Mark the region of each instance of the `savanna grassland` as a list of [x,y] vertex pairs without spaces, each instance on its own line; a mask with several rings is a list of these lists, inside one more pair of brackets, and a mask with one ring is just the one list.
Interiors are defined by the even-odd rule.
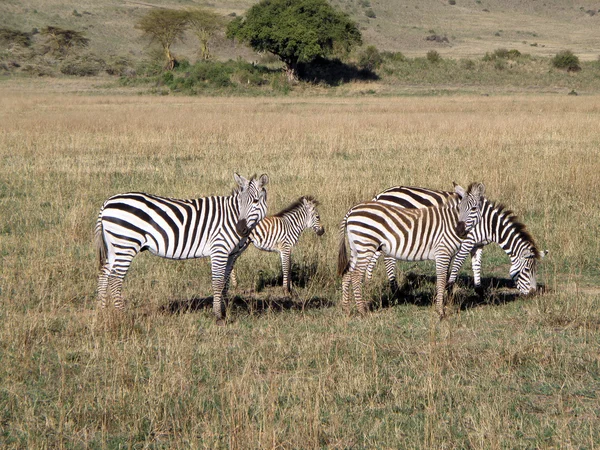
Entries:
[[[132,95],[85,95],[21,87],[7,80],[0,87],[0,447],[9,448],[594,448],[600,445],[600,267],[598,230],[600,225],[600,97],[539,95],[378,98],[353,97],[217,98]],[[340,281],[336,274],[338,224],[349,207],[388,187],[399,184],[451,189],[452,180],[464,185],[477,180],[486,183],[488,197],[516,211],[541,248],[550,252],[538,269],[543,292],[531,298],[518,297],[508,278],[509,260],[498,247],[487,246],[482,259],[486,295],[480,300],[471,288],[469,267],[465,266],[450,318],[439,323],[430,303],[435,288],[431,263],[402,264],[406,277],[401,296],[395,297],[388,291],[381,266],[366,291],[374,306],[367,318],[343,316],[339,308]],[[231,292],[227,327],[216,327],[211,310],[209,261],[170,261],[143,254],[135,259],[123,289],[129,308],[123,315],[98,311],[95,299],[96,263],[91,234],[101,203],[112,194],[134,189],[183,199],[231,192],[234,170],[244,175],[269,173],[269,213],[274,213],[302,195],[317,196],[326,232],[321,238],[307,231],[294,253],[294,297],[284,298],[278,285],[279,257],[250,248],[237,262],[239,286]]]

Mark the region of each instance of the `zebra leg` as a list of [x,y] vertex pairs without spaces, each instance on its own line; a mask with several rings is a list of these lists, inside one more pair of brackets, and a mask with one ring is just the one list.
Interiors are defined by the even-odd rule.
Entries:
[[365,276],[365,272],[375,252],[371,253],[365,253],[360,256],[353,268],[351,275],[354,297],[358,312],[364,316],[368,311],[368,304],[362,299],[362,287]]
[[285,295],[290,295],[291,287],[290,270],[291,272],[291,248],[286,246],[281,249],[280,254],[283,276],[283,290]]
[[451,260],[450,256],[445,255],[441,255],[436,258],[436,296],[435,300],[436,310],[440,316],[440,320],[444,318],[446,314],[446,308],[444,304],[444,297],[446,286],[448,274],[448,269],[450,260]]
[[109,296],[113,299],[114,305],[115,310],[124,310],[125,306],[122,295],[122,287],[123,283],[124,275],[119,274],[113,271],[108,277],[107,287]]
[[98,280],[98,286],[97,290],[98,300],[102,309],[106,308],[106,301],[108,297],[108,286],[110,269],[108,268],[108,264],[105,264],[102,268],[99,275]]
[[384,261],[387,277],[389,281],[390,289],[394,292],[398,291],[398,286],[396,276],[396,259],[392,257],[384,257]]
[[351,276],[351,271],[349,270],[343,275],[342,282],[342,310],[347,314],[351,313],[350,312],[349,302],[350,298],[350,289],[352,281]]
[[229,279],[230,283],[230,286],[234,288],[237,288],[238,282],[236,274],[236,270],[233,268],[232,268]]
[[212,288],[213,292],[213,312],[215,316],[216,324],[221,326],[225,325],[225,316],[223,300],[223,294],[225,290],[226,278],[225,278],[229,257],[230,256],[226,254],[219,253],[211,255]]
[[484,293],[483,287],[481,285],[481,269],[483,246],[479,246],[473,248],[470,253],[472,258],[472,269],[474,277],[474,284],[477,294],[481,297]]
[[377,251],[373,256],[373,257],[366,269],[366,280],[369,281],[372,279],[373,271],[376,264],[381,254],[381,251]]

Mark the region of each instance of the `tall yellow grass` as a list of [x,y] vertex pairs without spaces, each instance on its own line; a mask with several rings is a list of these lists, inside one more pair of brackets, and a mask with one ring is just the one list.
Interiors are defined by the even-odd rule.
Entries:
[[[598,289],[600,204],[599,97],[535,96],[420,98],[204,98],[55,94],[14,91],[8,83],[0,87],[0,264],[0,444],[14,448],[37,447],[302,448],[412,448],[591,447],[598,445],[599,303]],[[486,303],[460,310],[440,325],[428,307],[434,286],[426,280],[414,287],[413,302],[375,310],[367,319],[343,317],[338,308],[339,282],[335,274],[338,223],[349,207],[388,187],[399,184],[451,189],[452,180],[463,184],[484,181],[488,198],[504,203],[520,215],[541,248],[551,250],[538,275],[548,293],[529,299],[516,299],[502,290],[490,290]],[[244,175],[269,173],[269,213],[275,212],[303,194],[316,196],[327,233],[320,238],[308,232],[292,256],[300,271],[310,269],[311,279],[286,303],[277,287],[256,288],[279,273],[278,256],[250,249],[237,262],[239,286],[226,329],[215,328],[209,308],[171,314],[170,306],[202,304],[211,293],[208,261],[173,262],[142,254],[135,259],[123,289],[130,308],[122,317],[97,312],[95,301],[96,270],[92,244],[92,227],[104,198],[130,189],[183,198],[230,193],[234,170]],[[484,250],[484,275],[507,279],[508,260],[498,248]],[[368,294],[375,302],[388,295],[380,268]],[[433,275],[426,263],[403,266],[411,272]]]

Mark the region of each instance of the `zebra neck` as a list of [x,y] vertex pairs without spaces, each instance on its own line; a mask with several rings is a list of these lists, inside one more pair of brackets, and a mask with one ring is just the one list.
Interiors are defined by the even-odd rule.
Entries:
[[505,211],[498,207],[494,207],[494,205],[490,205],[489,214],[485,214],[488,218],[486,229],[490,230],[489,240],[497,243],[513,261],[517,258],[526,250],[531,250],[535,248],[530,236],[524,229],[524,225],[517,221],[510,211]]

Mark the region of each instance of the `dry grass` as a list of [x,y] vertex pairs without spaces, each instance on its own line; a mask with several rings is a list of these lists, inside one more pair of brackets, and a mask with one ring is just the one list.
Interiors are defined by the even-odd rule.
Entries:
[[[365,99],[351,98],[242,99],[52,94],[31,89],[23,93],[6,81],[0,88],[0,265],[0,443],[5,447],[272,448],[591,448],[598,445],[600,359],[598,353],[600,324],[598,282],[600,171],[597,97],[535,96]],[[431,265],[403,265],[414,274],[407,289],[407,301],[380,308],[388,297],[380,267],[368,291],[377,307],[367,319],[343,317],[337,305],[340,293],[335,271],[338,223],[351,205],[397,183],[449,189],[453,180],[465,184],[478,179],[486,183],[489,198],[505,203],[520,214],[541,247],[551,249],[539,276],[548,293],[529,299],[516,298],[513,290],[491,289],[484,303],[475,301],[468,287],[456,295],[463,308],[440,324],[429,306],[433,292]],[[239,289],[229,311],[230,325],[216,328],[208,303],[210,278],[207,260],[174,262],[144,254],[135,259],[123,291],[131,306],[123,317],[95,310],[95,261],[90,238],[100,203],[111,194],[134,189],[183,198],[228,192],[233,184],[232,172],[270,174],[269,207],[273,213],[301,195],[316,195],[327,232],[322,238],[307,233],[293,255],[298,275],[304,282],[290,302],[272,284],[279,270],[278,256],[249,249],[238,262]],[[508,260],[497,248],[484,251],[484,275],[507,279]]]

